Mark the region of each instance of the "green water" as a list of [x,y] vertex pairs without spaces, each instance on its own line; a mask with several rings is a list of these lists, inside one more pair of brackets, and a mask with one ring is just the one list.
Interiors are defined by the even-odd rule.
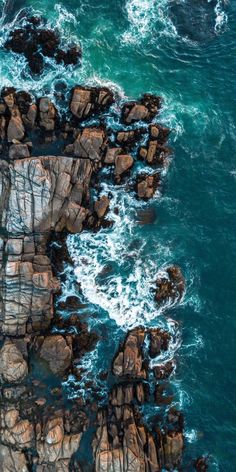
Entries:
[[[108,230],[108,240],[115,245],[116,237],[120,236],[119,257],[117,252],[109,253],[100,243],[107,233],[101,233],[93,245],[84,235],[73,240],[73,248],[78,247],[78,259],[83,250],[102,266],[110,260],[114,266],[114,274],[119,277],[120,291],[116,288],[115,299],[124,305],[124,318],[113,316],[111,299],[96,299],[88,291],[84,294],[106,324],[105,330],[118,333],[127,322],[128,308],[134,306],[137,292],[143,301],[143,321],[147,324],[157,323],[147,289],[138,286],[139,275],[145,284],[159,268],[168,263],[179,263],[187,279],[187,292],[182,306],[170,308],[167,315],[180,323],[181,345],[176,354],[178,363],[174,384],[180,405],[184,409],[189,440],[187,455],[197,456],[204,453],[212,455],[210,470],[232,472],[236,470],[235,444],[236,436],[236,411],[235,402],[236,380],[235,356],[236,304],[235,296],[236,276],[236,233],[235,229],[236,209],[236,79],[236,4],[203,0],[155,1],[148,0],[106,1],[96,0],[55,2],[31,1],[8,2],[0,37],[2,42],[15,15],[22,8],[30,7],[44,15],[50,23],[60,29],[66,41],[73,38],[81,43],[83,50],[83,64],[69,71],[50,62],[42,76],[32,78],[23,59],[4,51],[0,50],[0,76],[2,85],[10,84],[31,90],[38,94],[45,92],[53,93],[62,79],[70,85],[79,82],[103,83],[114,86],[122,96],[135,98],[148,91],[164,96],[164,107],[160,119],[173,128],[171,141],[175,154],[166,179],[163,196],[146,205],[156,216],[150,225],[138,225],[135,203],[130,200],[123,201],[128,221],[118,222],[120,229]],[[127,249],[131,242],[136,245],[134,260],[118,264],[117,258],[125,260]],[[90,273],[79,272],[88,282],[93,280],[97,269],[90,266]],[[133,310],[132,320],[140,321],[140,310]],[[133,280],[128,279],[128,273],[134,274]]]

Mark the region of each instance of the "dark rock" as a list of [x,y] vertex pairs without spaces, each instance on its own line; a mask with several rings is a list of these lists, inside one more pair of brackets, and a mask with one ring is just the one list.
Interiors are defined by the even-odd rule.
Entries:
[[126,124],[130,124],[137,121],[146,121],[148,122],[152,120],[158,112],[161,106],[161,101],[160,97],[154,96],[150,94],[145,94],[139,101],[133,102],[128,102],[123,106],[122,111],[122,119]]
[[194,463],[194,467],[197,472],[207,472],[209,468],[208,463],[208,457],[199,457]]
[[133,129],[135,130],[123,131],[119,131],[116,136],[116,141],[119,146],[122,146],[122,148],[125,152],[129,152],[133,147],[137,146],[137,145],[145,132],[145,129]]
[[140,148],[139,153],[139,158],[145,161],[147,164],[152,165],[157,165],[160,167],[164,167],[166,166],[168,162],[168,158],[171,154],[171,149],[161,144],[159,144],[157,140],[150,140],[147,145]]
[[153,370],[155,377],[158,380],[164,380],[170,377],[175,367],[175,362],[173,361],[169,361],[164,364],[159,365],[154,367]]
[[146,174],[142,173],[143,174],[138,175],[136,183],[136,191],[139,198],[142,199],[147,200],[153,197],[157,189],[160,185],[161,182],[159,173],[150,174]]
[[167,351],[171,337],[169,333],[165,331],[160,328],[153,328],[149,330],[149,343],[150,341],[149,348],[149,354],[151,358],[157,357],[161,352],[162,351]]
[[176,301],[180,301],[184,293],[185,287],[185,281],[180,269],[178,266],[171,266],[165,269],[165,273],[159,277],[156,282],[157,287],[156,291],[155,298],[158,303],[164,303],[168,301],[172,303]]

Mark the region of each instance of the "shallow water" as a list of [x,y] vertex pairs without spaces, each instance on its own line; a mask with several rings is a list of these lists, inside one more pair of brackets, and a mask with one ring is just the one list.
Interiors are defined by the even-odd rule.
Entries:
[[[81,284],[83,301],[87,304],[86,312],[90,312],[90,324],[102,334],[103,339],[93,354],[85,359],[88,376],[108,368],[114,349],[113,338],[119,340],[126,328],[141,323],[147,325],[168,325],[174,335],[173,351],[177,351],[177,367],[173,381],[178,403],[184,409],[189,443],[187,455],[197,456],[204,453],[212,455],[210,471],[234,472],[236,468],[234,445],[236,438],[236,414],[235,399],[236,379],[234,334],[236,326],[235,316],[236,248],[235,220],[236,212],[236,165],[235,161],[236,139],[236,90],[234,73],[236,65],[236,5],[233,1],[181,0],[129,0],[109,1],[93,0],[58,2],[45,0],[11,1],[0,2],[2,7],[0,45],[4,42],[10,23],[17,24],[16,15],[23,8],[42,13],[50,24],[59,28],[67,42],[71,38],[81,42],[83,50],[83,64],[69,71],[49,60],[42,77],[32,77],[25,62],[16,55],[0,49],[0,70],[1,84],[32,90],[35,94],[54,93],[64,80],[70,85],[83,82],[107,84],[114,87],[122,97],[136,97],[148,91],[162,95],[166,101],[159,120],[173,128],[171,144],[176,154],[170,165],[162,194],[149,203],[138,203],[132,194],[107,185],[113,194],[112,207],[120,206],[120,215],[109,215],[114,221],[114,226],[92,236],[86,232],[69,238],[68,244],[75,263],[75,275]],[[186,295],[179,306],[169,307],[165,315],[157,310],[153,302],[151,287],[157,273],[171,263],[176,263],[181,266],[187,281]],[[68,278],[64,293],[75,290],[72,279]],[[140,224],[146,213],[152,218],[149,224]],[[180,322],[178,329],[173,320]]]

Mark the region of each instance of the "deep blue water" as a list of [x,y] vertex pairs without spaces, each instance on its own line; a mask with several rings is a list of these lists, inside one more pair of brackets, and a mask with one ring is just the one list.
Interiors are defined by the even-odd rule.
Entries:
[[[177,338],[173,347],[177,357],[177,368],[173,384],[177,400],[185,413],[189,455],[197,456],[205,453],[211,455],[210,471],[234,472],[236,468],[235,442],[236,438],[236,409],[235,405],[236,375],[235,359],[236,303],[235,293],[236,281],[236,129],[236,5],[235,1],[179,0],[108,0],[68,0],[64,2],[30,0],[5,2],[0,38],[2,44],[11,23],[22,8],[30,8],[43,14],[52,26],[57,26],[67,41],[73,38],[81,43],[83,50],[83,65],[69,71],[51,61],[40,79],[31,76],[24,61],[16,55],[0,50],[0,69],[1,85],[11,85],[37,93],[53,93],[62,78],[70,84],[85,82],[107,84],[117,89],[122,96],[135,98],[148,91],[162,95],[165,100],[160,120],[173,128],[171,141],[175,154],[166,177],[163,194],[147,204],[141,204],[121,189],[113,188],[113,206],[120,205],[121,211],[112,229],[104,230],[92,237],[87,233],[69,238],[69,247],[75,262],[75,273],[82,286],[83,296],[91,315],[91,325],[103,333],[104,338],[93,355],[86,358],[88,373],[108,367],[114,351],[113,339],[118,341],[127,327],[142,323],[148,325],[167,324]],[[180,306],[170,307],[165,315],[157,312],[150,288],[157,272],[170,263],[178,263],[183,270],[187,283],[186,295]],[[145,211],[152,214],[152,223],[139,224]],[[108,264],[112,267],[106,278],[99,279],[100,271]],[[74,289],[69,280],[66,289]],[[177,329],[171,319],[180,322]]]

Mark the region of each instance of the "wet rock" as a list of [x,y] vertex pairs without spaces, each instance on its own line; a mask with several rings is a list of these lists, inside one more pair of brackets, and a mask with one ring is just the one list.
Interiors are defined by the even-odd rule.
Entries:
[[118,147],[113,147],[115,148],[108,148],[104,159],[104,163],[110,165],[108,164],[112,165],[116,163],[115,162],[117,156],[122,153],[122,148]]
[[155,377],[158,380],[164,380],[170,377],[170,376],[174,370],[175,366],[175,362],[173,361],[168,361],[164,364],[162,364],[154,367],[153,370]]
[[14,343],[10,340],[6,340],[3,346],[0,351],[0,379],[2,382],[15,383],[22,381],[26,377],[28,373],[28,368],[27,363],[24,358],[22,354]]
[[153,197],[157,189],[160,185],[160,175],[159,173],[155,173],[151,175],[142,173],[138,176],[136,184],[136,191],[139,198],[142,199],[147,200]]
[[166,146],[159,144],[157,140],[149,140],[147,146],[140,147],[139,153],[139,157],[140,159],[145,161],[147,164],[152,165],[157,165],[160,167],[164,167],[166,166],[168,162],[168,158],[171,154],[171,149]]
[[34,428],[28,419],[21,419],[20,416],[19,411],[13,407],[8,407],[5,409],[1,409],[0,424],[0,434],[1,440],[4,445],[11,446],[19,451],[24,450],[33,446],[35,436],[34,433]]
[[62,62],[66,65],[71,64],[77,64],[81,56],[81,49],[77,46],[71,46],[67,49],[63,50],[60,47],[60,38],[58,32],[45,27],[44,23],[39,17],[36,22],[31,18],[24,18],[25,22],[24,26],[16,29],[10,32],[8,39],[5,43],[6,48],[16,53],[25,55],[32,73],[41,73],[44,66],[44,57],[55,58],[58,63]]
[[116,136],[116,141],[118,145],[122,146],[122,149],[128,152],[134,147],[136,146],[142,137],[145,132],[145,129],[136,129],[134,130],[124,131],[119,131]]
[[67,336],[66,338],[60,335],[56,335],[52,336],[47,336],[44,340],[38,352],[38,355],[47,362],[52,372],[56,375],[63,375],[70,366],[72,361],[72,342],[71,338]]
[[0,470],[4,472],[29,472],[29,471],[25,454],[23,452],[17,451],[9,447],[2,444],[0,444]]
[[171,337],[169,333],[165,331],[160,328],[153,328],[149,330],[149,354],[151,358],[157,357],[161,352],[162,351],[167,351]]
[[148,94],[145,94],[139,101],[133,102],[128,102],[123,106],[122,111],[122,119],[126,124],[130,124],[137,121],[146,121],[148,122],[152,120],[158,112],[161,106],[161,101],[160,97]]
[[39,120],[40,127],[47,131],[52,131],[55,129],[56,109],[52,102],[46,97],[44,97],[40,99],[39,104],[40,122]]
[[15,159],[21,159],[25,158],[30,157],[30,154],[28,146],[25,144],[12,144],[9,150],[9,155],[10,159],[14,160]]
[[76,156],[83,158],[87,158],[92,161],[99,162],[103,157],[106,151],[107,145],[107,139],[105,131],[101,128],[84,128],[82,132],[79,132],[76,139],[73,144],[66,148],[66,153],[72,153]]
[[86,119],[94,114],[106,111],[110,107],[114,100],[113,92],[107,88],[103,87],[102,88],[94,87],[86,87],[78,86],[74,88],[71,102],[70,107],[72,113],[77,119],[82,120]]
[[178,266],[171,266],[164,270],[166,271],[163,274],[159,276],[156,282],[157,289],[156,290],[155,298],[158,303],[164,303],[170,301],[172,304],[176,301],[180,301],[184,293],[185,287],[185,281],[180,269]]
[[25,131],[21,116],[17,107],[13,107],[11,113],[11,117],[8,125],[7,132],[7,136],[8,142],[20,141],[24,138],[25,134]]
[[161,385],[157,384],[155,388],[154,397],[155,401],[158,406],[168,405],[172,403],[174,397],[171,395],[172,396],[165,395],[165,385]]
[[165,144],[168,139],[169,135],[171,131],[170,129],[159,124],[152,124],[149,126],[149,130],[150,140],[157,140],[159,144]]
[[194,463],[194,467],[197,472],[207,472],[209,468],[208,463],[208,458],[206,457],[199,457]]
[[115,159],[115,175],[117,182],[120,182],[122,176],[128,172],[131,168],[133,165],[134,161],[132,156],[128,154],[127,155],[119,154]]
[[143,365],[144,361],[143,354],[142,350],[145,336],[145,330],[142,328],[138,328],[131,331],[128,335],[124,343],[120,348],[118,353],[115,358],[113,362],[112,370],[114,375],[118,377],[127,377],[136,379],[143,378],[147,378],[147,373]]
[[107,196],[104,195],[94,203],[94,210],[98,218],[101,219],[105,216],[109,209],[110,200],[109,199]]

